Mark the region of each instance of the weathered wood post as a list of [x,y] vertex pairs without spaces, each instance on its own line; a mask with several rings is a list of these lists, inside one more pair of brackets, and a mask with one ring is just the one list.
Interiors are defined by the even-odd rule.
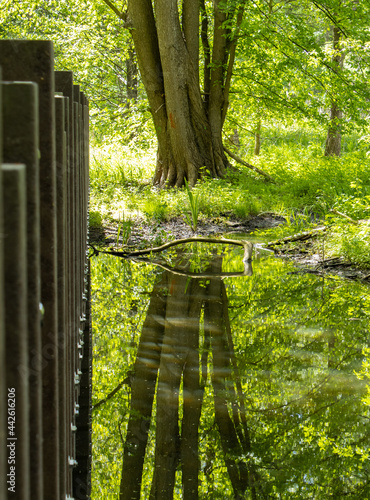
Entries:
[[[4,230],[4,274],[5,320],[6,376],[8,420],[7,425],[7,495],[7,499],[30,500],[29,422],[28,373],[27,297],[27,260],[26,211],[26,175],[25,166],[21,164],[2,164],[3,188]],[[20,366],[25,369],[21,376],[19,372]]]
[[[87,249],[88,215],[88,105],[86,97],[73,82],[72,72],[53,72],[53,49],[50,41],[0,40],[0,60],[7,83],[0,84],[0,398],[1,407],[6,407],[7,388],[17,396],[15,434],[9,439],[9,423],[4,412],[0,416],[0,436],[3,453],[0,449],[0,497],[24,500],[54,500],[89,499],[91,494],[91,330]],[[8,460],[17,447],[17,474],[10,470]],[[12,487],[16,480],[16,494],[7,488]],[[40,309],[41,305],[46,313],[41,318]],[[6,124],[5,130],[1,129],[2,118]],[[1,102],[2,89],[6,102]],[[5,167],[1,163],[3,150]]]
[[92,452],[91,443],[91,398],[92,390],[91,386],[92,374],[92,353],[91,330],[90,289],[90,271],[88,263],[86,246],[88,235],[88,229],[87,224],[88,216],[87,212],[88,208],[88,140],[89,136],[88,105],[86,97],[80,93],[80,145],[81,150],[80,161],[80,177],[79,194],[81,215],[79,224],[81,236],[80,249],[80,268],[82,289],[81,290],[82,296],[80,340],[82,358],[80,366],[80,374],[79,413],[76,420],[77,430],[76,442],[77,460],[78,464],[73,472],[74,485],[73,494],[76,499],[83,500],[90,498],[91,490],[91,456]]
[[59,432],[58,389],[58,339],[57,316],[57,256],[56,221],[56,178],[55,155],[54,65],[52,43],[48,41],[0,40],[0,65],[3,71],[3,80],[12,81],[31,81],[37,83],[39,88],[39,129],[40,151],[40,203],[41,225],[41,300],[45,310],[42,329],[42,350],[43,362],[42,377],[43,383],[42,400],[43,432],[46,437],[43,441],[43,474],[44,498],[59,500]]
[[3,140],[3,155],[5,163],[23,163],[26,168],[27,260],[27,317],[28,339],[28,366],[20,366],[18,371],[21,376],[29,377],[30,431],[30,486],[35,498],[41,498],[43,493],[42,473],[42,361],[40,305],[41,298],[40,281],[40,225],[38,137],[38,89],[35,83],[3,83],[2,88],[4,100],[3,109],[3,120],[6,125]]
[[[69,71],[57,71],[55,74],[55,87],[57,92],[63,93],[64,97],[68,98],[67,109],[68,107],[66,126],[67,150],[66,195],[66,227],[65,231],[66,249],[66,335],[65,344],[66,342],[66,411],[67,415],[66,426],[66,450],[68,466],[69,470],[74,459],[74,444],[72,438],[71,428],[74,424],[73,418],[74,408],[74,360],[73,355],[74,319],[75,315],[74,306],[74,292],[73,288],[74,284],[73,246],[74,230],[73,231],[74,203],[72,197],[73,191],[74,147],[74,136],[73,132],[74,128],[73,107],[73,74]],[[72,483],[71,474],[67,474],[67,492],[72,496]]]
[[[6,374],[5,365],[5,341],[4,318],[4,294],[3,290],[4,286],[3,281],[3,239],[4,235],[3,220],[3,211],[2,176],[2,171],[0,167],[0,408],[7,408],[6,387],[6,383],[5,378]],[[7,472],[6,449],[6,423],[7,423],[5,410],[0,413],[0,498],[6,498],[6,476]],[[0,111],[0,165],[2,164],[2,117]],[[2,109],[2,89],[0,84],[0,110]],[[1,67],[0,69],[0,82],[1,80]]]
[[55,100],[56,126],[55,132],[56,142],[56,191],[57,213],[57,239],[58,243],[57,268],[58,310],[58,345],[59,349],[58,366],[59,388],[59,463],[60,497],[65,498],[67,491],[68,458],[67,451],[67,439],[69,430],[66,425],[68,418],[67,409],[65,404],[66,398],[66,376],[67,372],[66,361],[66,335],[67,331],[66,312],[66,230],[67,201],[66,199],[67,165],[66,110],[66,102],[68,98],[57,96]]

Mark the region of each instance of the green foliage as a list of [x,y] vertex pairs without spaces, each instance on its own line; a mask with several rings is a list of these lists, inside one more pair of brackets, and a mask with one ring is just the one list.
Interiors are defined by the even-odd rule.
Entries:
[[127,60],[129,56],[130,42],[130,31],[123,29],[123,22],[100,0],[71,0],[67,2],[56,0],[20,0],[16,2],[5,0],[5,5],[1,7],[0,28],[0,39],[47,39],[53,41],[55,56],[55,69],[73,71],[75,84],[79,84],[89,100],[91,129],[91,141],[99,144],[111,140],[112,136],[125,144],[140,142],[142,147],[146,147],[151,143],[154,133],[151,122],[145,93],[138,78],[138,102],[129,102],[127,96]]
[[119,246],[120,238],[121,240],[123,245],[126,245],[128,241],[132,231],[133,225],[133,221],[130,219],[126,219],[125,216],[124,211],[123,214],[122,221],[119,217],[116,242],[117,246]]
[[[262,118],[262,123],[270,123],[277,119],[294,120],[298,117],[309,120],[326,130],[330,119],[328,111],[334,101],[340,104],[345,116],[340,125],[342,132],[361,129],[366,123],[366,100],[370,97],[367,85],[370,55],[367,26],[363,19],[370,14],[367,1],[354,6],[352,2],[342,2],[338,0],[322,3],[303,1],[283,4],[273,0],[268,2],[250,3],[242,25],[239,41],[239,50],[234,69],[233,90],[230,101],[230,111],[226,125],[227,134],[237,126],[253,132],[258,119]],[[333,24],[340,28],[340,41],[336,51],[333,46]],[[339,52],[345,56],[343,68],[339,70],[332,58]],[[248,109],[247,117],[244,109]]]
[[103,227],[103,221],[100,212],[96,211],[97,210],[93,210],[89,212],[89,224],[90,228],[95,228],[99,229]]
[[[144,318],[141,304],[147,304],[146,298],[155,278],[155,272],[148,266],[146,274],[141,274],[124,260],[108,256],[101,256],[91,260],[92,272],[93,344],[94,365],[93,376],[93,405],[102,400],[129,376],[135,359],[135,351]],[[125,433],[126,417],[130,400],[129,386],[124,384],[115,397],[93,410],[93,474],[94,480],[92,498],[116,499],[120,480],[121,462],[116,453],[123,453],[120,432]]]
[[[208,359],[198,439],[200,464],[199,499],[226,499],[235,497],[226,463],[243,464],[254,471],[258,498],[323,499],[330,497],[367,498],[369,494],[369,439],[368,432],[370,381],[369,369],[368,324],[370,304],[366,286],[334,278],[324,280],[320,277],[298,273],[290,263],[260,255],[253,260],[253,277],[225,277],[227,300],[224,304],[215,296],[218,311],[228,306],[232,351],[226,350],[236,362],[227,365],[228,356],[223,357],[225,364],[221,374],[227,381],[218,396],[227,400],[228,414],[241,417],[233,420],[237,434],[245,430],[243,418],[249,432],[251,447],[247,453],[225,453],[218,424],[215,417],[215,377],[221,377],[214,368],[216,350],[206,340],[203,315],[191,323],[193,329],[199,323],[199,350],[195,359],[200,360],[207,354]],[[130,375],[154,283],[159,283],[161,273],[152,266],[126,262],[107,255],[93,258],[94,354],[94,404],[101,400]],[[130,412],[130,387],[124,384],[118,393],[94,411],[93,497],[116,498],[119,487],[126,428]],[[141,499],[148,498],[153,474],[155,454],[156,405],[155,400],[143,471]],[[214,260],[211,247],[194,246],[195,260],[191,268],[205,271]],[[237,268],[242,258],[242,251],[226,249],[221,256],[217,248],[217,256],[223,260],[222,270]],[[182,328],[176,328],[172,344],[177,357],[181,357],[181,350],[177,344],[185,327],[180,303],[175,313],[171,310],[171,321],[181,321]],[[162,301],[175,293],[173,287],[179,278],[172,274],[166,286],[161,279]],[[164,259],[168,262],[187,264],[183,251],[171,251]],[[181,500],[181,473],[177,472],[174,499]],[[180,386],[179,424],[183,423],[185,399]],[[193,281],[188,279],[186,283],[186,293],[190,293]],[[201,283],[206,289],[212,280],[206,279]]]
[[286,224],[270,232],[269,239],[275,239],[307,229],[313,224],[328,217],[333,236],[327,236],[325,244],[328,255],[344,255],[356,264],[368,265],[366,236],[367,232],[366,225],[354,239],[355,228],[343,223],[343,219],[330,213],[332,209],[343,213],[356,220],[370,219],[370,161],[367,142],[358,140],[353,134],[349,139],[357,147],[346,152],[339,158],[326,158],[322,156],[322,145],[319,137],[311,127],[298,121],[295,127],[276,124],[277,128],[265,126],[266,140],[261,155],[252,159],[253,163],[276,179],[276,184],[264,182],[259,176],[247,168],[239,165],[237,171],[231,171],[225,179],[203,178],[194,189],[192,205],[187,190],[158,190],[150,185],[155,163],[155,148],[142,150],[123,147],[117,143],[93,149],[91,168],[91,208],[100,212],[105,219],[118,221],[123,212],[132,220],[160,221],[183,216],[186,206],[195,209],[189,224],[200,223],[206,217],[219,221],[226,217],[247,218],[262,212],[271,212],[286,218]]

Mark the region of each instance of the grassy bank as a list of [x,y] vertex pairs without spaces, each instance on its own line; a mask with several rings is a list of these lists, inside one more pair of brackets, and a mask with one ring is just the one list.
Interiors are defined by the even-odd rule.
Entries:
[[[323,148],[316,134],[280,128],[277,139],[266,137],[260,157],[247,156],[248,161],[269,174],[275,179],[275,183],[267,182],[248,168],[240,165],[224,179],[203,179],[193,190],[193,195],[198,201],[197,219],[201,221],[206,219],[245,218],[265,212],[271,212],[286,217],[287,224],[271,231],[270,238],[280,238],[312,227],[319,221],[331,226],[326,236],[326,256],[342,256],[359,266],[370,266],[370,168],[369,143],[354,136],[344,138],[344,151],[341,158],[325,158],[322,154]],[[156,223],[178,217],[185,219],[185,214],[191,214],[189,195],[186,188],[178,190],[158,190],[151,185],[155,164],[155,147],[144,150],[126,148],[118,144],[93,148],[91,166],[91,223],[95,225],[115,222],[122,232],[128,232],[134,222]],[[245,158],[248,151],[241,150],[237,153]],[[344,214],[358,223],[351,222],[338,213]]]

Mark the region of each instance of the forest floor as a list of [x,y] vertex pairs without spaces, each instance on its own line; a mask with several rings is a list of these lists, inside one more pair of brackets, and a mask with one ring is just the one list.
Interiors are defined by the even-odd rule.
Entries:
[[[271,213],[265,213],[245,219],[232,218],[227,213],[224,217],[210,218],[206,220],[199,221],[195,233],[183,219],[179,217],[166,221],[155,221],[151,224],[143,220],[135,220],[130,227],[125,247],[133,249],[140,249],[154,247],[173,240],[198,236],[203,237],[210,237],[221,236],[233,238],[237,235],[248,234],[260,229],[269,229],[285,223],[285,218]],[[274,246],[274,252],[276,256],[293,260],[297,265],[297,272],[317,274],[319,275],[332,274],[349,279],[362,281],[370,284],[370,269],[358,268],[339,257],[325,258],[325,245],[318,238],[314,237],[303,240]],[[116,249],[122,247],[122,239],[118,233],[122,234],[117,225],[110,224],[103,227],[90,229],[90,240],[92,244]]]

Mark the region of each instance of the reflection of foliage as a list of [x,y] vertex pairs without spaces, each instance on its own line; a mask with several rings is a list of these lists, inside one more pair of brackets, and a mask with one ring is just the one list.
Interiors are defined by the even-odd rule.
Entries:
[[[92,273],[93,277],[92,290],[93,294],[92,305],[94,312],[93,325],[94,347],[94,359],[93,404],[103,399],[122,382],[130,378],[130,369],[134,363],[138,334],[141,330],[143,321],[143,309],[147,304],[147,294],[151,291],[155,275],[148,267],[146,274],[142,275],[143,265],[139,270],[137,266],[129,264],[125,261],[107,256],[102,256],[92,260]],[[121,464],[117,459],[117,453],[122,447],[119,428],[124,432],[126,423],[124,416],[129,407],[129,386],[126,382],[113,399],[93,411],[93,441],[94,445],[93,468],[95,478],[93,498],[115,498],[118,490]]]
[[[192,325],[197,335],[196,364],[186,364],[198,370],[198,390],[202,390],[199,435],[199,498],[235,498],[235,472],[247,491],[239,498],[365,498],[369,497],[368,468],[369,444],[367,428],[370,411],[366,383],[369,377],[369,359],[367,323],[370,310],[368,291],[360,285],[333,278],[324,279],[308,274],[290,274],[295,270],[277,259],[255,260],[253,277],[210,279],[202,283],[182,277],[169,279],[168,287],[156,277],[152,267],[133,264],[109,257],[94,259],[95,356],[94,401],[103,400],[121,381],[127,381],[113,398],[94,411],[94,496],[116,499],[121,476],[122,439],[127,442],[127,426],[130,419],[140,421],[139,414],[132,409],[134,388],[130,380],[136,352],[144,338],[145,329],[155,297],[153,285],[164,305],[172,303],[179,326],[185,319],[185,303],[192,304],[196,311]],[[164,409],[163,391],[154,398],[151,422],[143,420],[135,434],[138,441],[148,438],[141,482],[141,498],[149,498],[154,465],[158,463],[154,439],[165,439],[158,420],[166,421],[164,432],[172,436],[170,429],[183,435],[188,401],[181,392],[188,383],[179,364],[173,364],[165,381],[166,365],[159,367],[162,383],[175,380],[179,398],[170,420]],[[181,342],[189,342],[189,326],[178,327],[172,332],[177,361],[185,356]],[[212,265],[212,255],[198,248],[195,267]],[[181,498],[181,473],[179,468],[175,478],[174,498]],[[233,268],[232,251],[224,259],[229,268]],[[171,250],[171,261],[178,263],[175,252]],[[217,340],[216,329],[224,332]],[[187,391],[187,398],[196,393]],[[178,300],[174,302],[176,286]],[[200,312],[200,302],[206,304]],[[216,348],[217,341],[224,349]]]
[[354,375],[354,370],[361,361],[361,350],[366,340],[366,321],[370,303],[363,288],[333,279],[323,282],[310,275],[298,276],[286,275],[277,280],[269,265],[255,275],[253,280],[239,284],[239,279],[230,298],[230,306],[234,311],[234,339],[239,364],[246,367],[242,385],[251,407],[255,441],[258,445],[256,454],[265,466],[263,471],[269,495],[287,489],[290,498],[339,498],[348,493],[359,499],[363,491],[368,491],[367,478],[368,472],[363,465],[364,456],[358,451],[370,444],[366,441],[367,411],[360,400],[365,388]]

